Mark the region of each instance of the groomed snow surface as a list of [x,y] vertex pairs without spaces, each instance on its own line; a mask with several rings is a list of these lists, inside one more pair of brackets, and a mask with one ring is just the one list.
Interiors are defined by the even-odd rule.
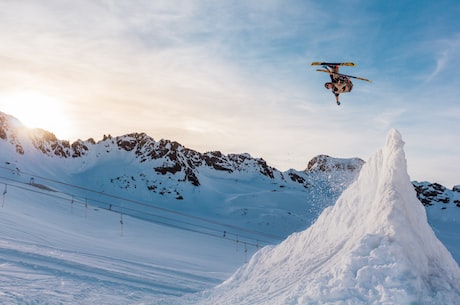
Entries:
[[[245,262],[245,255],[241,248],[236,253],[235,245],[225,240],[154,224],[129,217],[98,209],[70,203],[63,205],[62,201],[50,200],[48,196],[26,192],[19,193],[14,189],[8,189],[4,207],[0,211],[0,225],[2,233],[0,239],[0,304],[151,304],[154,300],[196,292],[218,284],[239,266]],[[218,256],[222,261],[216,260]]]
[[460,304],[460,268],[444,246],[436,237],[427,221],[425,209],[416,198],[407,170],[401,135],[392,129],[383,148],[366,162],[358,178],[341,196],[335,205],[325,209],[316,222],[305,231],[293,234],[276,246],[267,246],[253,254],[256,248],[205,235],[140,220],[82,204],[62,204],[62,200],[34,192],[17,189],[4,188],[0,212],[0,304],[388,304]]

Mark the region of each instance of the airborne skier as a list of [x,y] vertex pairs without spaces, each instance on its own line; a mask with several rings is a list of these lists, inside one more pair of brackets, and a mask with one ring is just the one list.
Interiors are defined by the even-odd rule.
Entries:
[[332,91],[336,98],[336,101],[337,105],[340,105],[339,98],[339,94],[342,93],[351,92],[352,88],[353,88],[353,84],[349,78],[343,75],[338,74],[338,69],[339,71],[338,65],[336,66],[326,66],[325,68],[330,74],[331,82],[326,82],[325,84],[325,88]]
[[340,105],[339,94],[343,93],[352,92],[353,84],[349,78],[353,78],[370,82],[370,80],[364,78],[347,75],[339,73],[339,66],[355,66],[355,64],[350,62],[340,63],[313,62],[311,65],[322,65],[325,69],[317,69],[317,71],[330,73],[331,82],[327,82],[324,84],[325,88],[332,91],[336,98],[337,105]]

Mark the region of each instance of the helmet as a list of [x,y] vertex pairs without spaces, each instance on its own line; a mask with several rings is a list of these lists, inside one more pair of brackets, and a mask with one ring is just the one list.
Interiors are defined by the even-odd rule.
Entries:
[[332,89],[333,83],[329,82],[326,82],[324,85],[326,89],[330,89],[329,87],[330,85]]

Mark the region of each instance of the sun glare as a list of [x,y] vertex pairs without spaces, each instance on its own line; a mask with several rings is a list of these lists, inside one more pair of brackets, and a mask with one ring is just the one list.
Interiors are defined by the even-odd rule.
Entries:
[[70,125],[63,103],[58,100],[57,98],[33,91],[24,91],[1,95],[0,100],[0,111],[12,115],[21,121],[26,127],[33,128],[40,128],[55,134],[57,138],[63,140],[68,139],[71,130]]

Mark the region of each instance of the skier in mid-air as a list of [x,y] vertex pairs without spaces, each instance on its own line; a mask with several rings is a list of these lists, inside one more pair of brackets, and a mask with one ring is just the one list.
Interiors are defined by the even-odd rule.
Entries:
[[349,78],[353,78],[370,82],[370,80],[364,78],[347,75],[339,73],[339,66],[355,66],[355,64],[350,62],[340,63],[315,62],[310,65],[321,65],[325,69],[317,69],[317,71],[329,73],[331,81],[324,84],[325,88],[332,91],[336,98],[337,105],[340,105],[339,94],[343,93],[352,92],[353,84]]
[[350,79],[346,76],[338,74],[338,70],[339,70],[338,66],[326,66],[325,69],[330,72],[330,74],[331,82],[326,82],[325,84],[325,88],[332,91],[336,98],[336,102],[339,106],[340,105],[339,98],[339,94],[342,93],[351,92],[352,88],[353,88],[353,84]]

